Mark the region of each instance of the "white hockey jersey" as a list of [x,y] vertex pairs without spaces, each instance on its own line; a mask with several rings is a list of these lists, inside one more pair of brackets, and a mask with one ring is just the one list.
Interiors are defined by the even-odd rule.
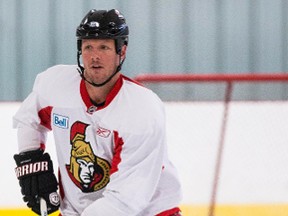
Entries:
[[57,65],[41,73],[37,77],[32,91],[13,118],[14,127],[18,128],[18,139],[20,152],[34,147],[45,146],[46,135],[48,131],[53,131],[58,159],[60,192],[61,196],[61,205],[60,209],[63,216],[79,216],[88,205],[93,206],[93,216],[101,215],[114,216],[128,215],[147,216],[156,215],[164,211],[178,206],[181,198],[180,184],[175,169],[168,159],[165,132],[165,117],[164,106],[158,97],[150,90],[121,75],[114,87],[107,97],[104,105],[100,107],[94,106],[91,102],[84,83],[77,71],[77,66],[71,65]]

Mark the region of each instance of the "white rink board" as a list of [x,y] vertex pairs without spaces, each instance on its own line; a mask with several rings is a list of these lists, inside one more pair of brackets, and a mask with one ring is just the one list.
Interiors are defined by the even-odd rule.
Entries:
[[[232,204],[288,203],[288,102],[231,102],[230,108],[220,176],[217,200],[219,203]],[[223,103],[218,102],[200,103],[195,102],[179,103],[167,102],[166,106],[167,118],[167,137],[170,158],[178,169],[183,188],[183,204],[208,204],[210,200],[216,158],[223,112]],[[21,104],[16,102],[8,103],[1,102],[0,107],[0,123],[2,142],[0,165],[1,178],[0,183],[0,208],[7,207],[24,207],[19,186],[14,173],[15,163],[12,156],[17,152],[17,145],[16,130],[12,129],[12,116]],[[56,168],[57,164],[53,139],[50,134],[48,138],[47,149],[50,153]]]

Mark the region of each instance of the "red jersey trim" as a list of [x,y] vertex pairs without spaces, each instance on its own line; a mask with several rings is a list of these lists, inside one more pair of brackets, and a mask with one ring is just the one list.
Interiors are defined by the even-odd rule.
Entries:
[[170,209],[160,213],[155,216],[171,216],[176,215],[174,216],[181,215],[180,212],[181,212],[180,208],[177,207]]
[[[116,82],[114,86],[107,96],[106,99],[104,106],[99,107],[95,110],[97,111],[102,109],[108,106],[118,93],[120,90],[123,84],[123,75],[121,74],[119,78]],[[88,111],[91,107],[95,107],[91,101],[86,87],[85,85],[85,81],[82,79],[80,83],[80,93],[83,101],[86,106],[87,110]]]
[[122,148],[124,144],[123,139],[120,137],[119,136],[118,132],[114,131],[113,130],[114,136],[114,144],[115,142],[114,153],[113,158],[111,164],[110,175],[114,174],[113,173],[118,171],[118,165],[120,164],[121,160],[121,156]]
[[52,106],[48,106],[46,107],[41,109],[38,113],[38,115],[40,119],[40,124],[50,130],[52,130],[51,123],[51,115],[53,107]]
[[45,151],[46,147],[45,143],[40,143],[40,149],[44,151]]

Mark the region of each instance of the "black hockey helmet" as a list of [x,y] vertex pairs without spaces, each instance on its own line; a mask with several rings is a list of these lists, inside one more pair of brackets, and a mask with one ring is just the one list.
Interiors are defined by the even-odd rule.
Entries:
[[86,15],[81,22],[76,31],[77,43],[77,48],[80,55],[81,53],[81,45],[82,39],[115,39],[116,53],[119,54],[123,45],[128,45],[128,38],[129,30],[124,17],[118,10],[114,9],[108,11],[106,10],[99,10],[91,9]]

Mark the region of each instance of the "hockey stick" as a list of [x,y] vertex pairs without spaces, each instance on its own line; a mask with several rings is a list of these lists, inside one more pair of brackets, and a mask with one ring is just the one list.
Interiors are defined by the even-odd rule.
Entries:
[[229,82],[227,84],[225,96],[224,110],[222,122],[220,137],[219,145],[217,155],[215,169],[214,174],[214,178],[212,188],[211,200],[210,201],[208,216],[213,216],[215,215],[216,197],[217,197],[219,180],[222,162],[224,145],[225,144],[226,130],[227,123],[228,119],[229,109],[229,104],[231,100],[232,94],[232,84],[233,83]]
[[41,216],[47,216],[48,214],[47,209],[47,205],[45,199],[41,197],[40,200],[40,210]]

